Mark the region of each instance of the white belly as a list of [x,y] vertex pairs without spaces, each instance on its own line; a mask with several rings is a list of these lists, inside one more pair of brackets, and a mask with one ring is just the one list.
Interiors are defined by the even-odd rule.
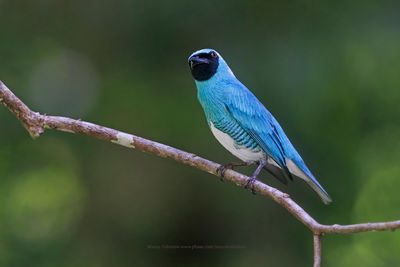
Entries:
[[252,150],[247,148],[243,146],[238,146],[232,138],[227,134],[215,128],[212,122],[210,122],[210,127],[213,134],[220,144],[235,156],[243,161],[248,162],[253,162],[261,160],[266,158],[266,155],[260,150]]

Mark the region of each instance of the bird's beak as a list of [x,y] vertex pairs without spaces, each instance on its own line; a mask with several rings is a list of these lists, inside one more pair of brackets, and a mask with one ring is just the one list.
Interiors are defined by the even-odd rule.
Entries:
[[209,60],[205,58],[201,58],[197,56],[192,56],[189,60],[189,64],[191,69],[192,69],[196,66],[202,64],[208,64],[209,62]]

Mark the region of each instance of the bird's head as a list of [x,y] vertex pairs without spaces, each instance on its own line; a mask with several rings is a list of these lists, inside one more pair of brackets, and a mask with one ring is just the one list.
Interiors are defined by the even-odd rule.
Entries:
[[232,73],[227,65],[219,53],[212,49],[202,49],[195,52],[189,56],[188,61],[189,65],[193,78],[197,81],[204,81],[208,80],[214,76],[218,72],[222,72],[227,69],[231,75]]

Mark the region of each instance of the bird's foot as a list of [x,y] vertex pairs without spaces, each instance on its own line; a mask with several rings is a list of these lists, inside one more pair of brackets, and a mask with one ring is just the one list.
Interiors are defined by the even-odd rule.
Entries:
[[256,180],[256,179],[265,165],[266,165],[266,160],[263,159],[258,162],[258,166],[256,170],[255,170],[253,174],[247,182],[245,186],[245,189],[250,189],[253,194],[255,195],[256,193],[254,188],[254,184]]
[[232,170],[236,167],[243,166],[248,166],[252,164],[251,162],[243,162],[239,163],[230,163],[222,165],[221,165],[216,169],[216,173],[220,176],[220,180],[223,181],[224,181],[224,175],[227,169],[228,171],[228,169]]
[[243,187],[246,189],[250,189],[253,194],[255,195],[256,193],[254,188],[254,184],[257,179],[255,178],[257,177],[252,177],[254,176],[250,177],[250,180],[249,178],[245,186]]
[[229,164],[220,165],[216,170],[216,172],[220,177],[220,179],[223,183],[224,181],[224,175],[227,169],[231,169],[231,171],[234,167],[235,166],[231,163],[227,163]]

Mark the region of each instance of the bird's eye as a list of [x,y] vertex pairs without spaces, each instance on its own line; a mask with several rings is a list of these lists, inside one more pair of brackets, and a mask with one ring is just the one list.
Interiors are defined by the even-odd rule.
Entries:
[[216,52],[212,51],[213,52],[210,52],[211,57],[213,58],[217,58],[217,56]]

